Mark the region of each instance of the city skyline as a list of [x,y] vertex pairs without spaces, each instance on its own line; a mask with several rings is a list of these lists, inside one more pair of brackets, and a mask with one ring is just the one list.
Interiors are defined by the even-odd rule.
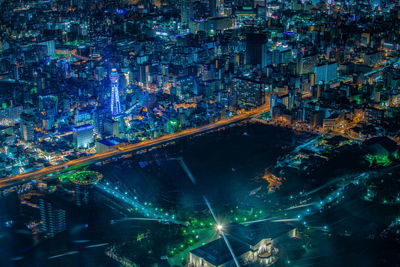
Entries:
[[71,0],[5,0],[0,2],[0,230],[0,266],[276,266],[397,266],[400,262],[398,250],[400,239],[400,3],[392,0],[355,1],[293,0],[106,0],[83,1]]

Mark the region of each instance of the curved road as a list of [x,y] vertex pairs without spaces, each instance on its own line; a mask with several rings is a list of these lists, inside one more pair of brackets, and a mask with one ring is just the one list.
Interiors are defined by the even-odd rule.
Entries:
[[261,114],[270,108],[266,105],[260,107],[226,119],[200,127],[187,129],[176,133],[156,138],[133,144],[129,144],[121,145],[114,149],[91,155],[78,158],[67,162],[20,174],[13,176],[0,179],[0,188],[6,187],[18,183],[32,180],[32,179],[65,169],[76,166],[104,160],[108,158],[151,147],[177,140],[183,137],[189,136],[205,132],[222,127],[248,119]]

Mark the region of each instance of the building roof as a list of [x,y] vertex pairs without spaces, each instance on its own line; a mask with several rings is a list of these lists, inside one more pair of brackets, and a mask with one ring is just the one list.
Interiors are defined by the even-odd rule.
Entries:
[[254,246],[258,244],[262,240],[266,238],[274,239],[285,234],[289,232],[289,231],[294,228],[287,224],[274,222],[264,221],[266,222],[260,222],[252,224],[248,226],[245,226],[241,224],[232,224],[227,227],[227,235],[230,237],[245,243],[250,246]]
[[[268,238],[274,239],[288,233],[293,227],[287,224],[266,221],[253,224],[246,226],[239,224],[233,224],[227,225],[224,231],[234,252],[237,257],[249,251],[251,247],[257,245],[262,240]],[[208,262],[216,266],[226,263],[232,260],[232,256],[223,238],[220,238],[191,251],[191,253],[206,260]]]
[[[218,266],[233,260],[232,256],[223,238],[219,238],[205,245],[190,251],[193,254],[205,260],[211,264]],[[231,238],[228,238],[230,244],[234,252],[236,257],[237,257],[249,251],[249,246],[241,242],[235,240]]]
[[118,138],[114,137],[112,137],[110,138],[101,140],[98,142],[104,145],[109,147],[117,145],[123,142],[122,141],[122,140]]
[[92,130],[94,127],[93,125],[89,124],[84,124],[86,125],[76,126],[72,127],[72,130],[75,132],[80,132],[88,130]]

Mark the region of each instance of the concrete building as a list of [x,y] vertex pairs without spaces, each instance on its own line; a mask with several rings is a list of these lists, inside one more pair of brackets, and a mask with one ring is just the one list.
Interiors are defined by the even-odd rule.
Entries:
[[123,141],[118,138],[112,137],[111,138],[105,139],[98,141],[96,141],[95,145],[96,153],[99,153],[110,150],[115,146],[121,144]]
[[336,78],[337,76],[337,64],[335,61],[334,63],[330,63],[318,65],[314,66],[313,71],[315,73],[316,77],[316,81],[317,83],[321,82],[321,81],[325,83]]
[[112,119],[106,119],[104,122],[104,134],[105,136],[114,137],[119,137],[120,131],[120,124],[119,122]]
[[93,143],[94,139],[94,126],[89,124],[73,127],[73,134],[74,144],[76,148],[87,148]]
[[32,141],[34,138],[34,127],[33,122],[25,122],[21,123],[21,133],[23,140],[27,142],[28,141]]

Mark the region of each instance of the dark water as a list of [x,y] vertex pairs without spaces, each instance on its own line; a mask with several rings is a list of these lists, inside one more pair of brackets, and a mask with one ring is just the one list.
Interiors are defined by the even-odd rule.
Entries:
[[[269,126],[251,124],[246,127],[240,126],[230,128],[205,135],[184,140],[170,146],[143,154],[135,155],[130,159],[124,159],[101,166],[90,166],[104,175],[103,182],[108,181],[135,196],[142,202],[147,202],[174,213],[182,218],[198,213],[205,213],[207,208],[202,197],[207,196],[219,215],[238,204],[242,207],[263,205],[263,199],[249,198],[249,192],[261,186],[265,189],[267,182],[256,178],[262,176],[267,168],[275,164],[277,158],[287,153],[296,142],[301,142],[305,137],[288,130]],[[151,261],[157,257],[157,249],[160,242],[167,244],[169,238],[174,238],[174,226],[148,221],[110,224],[110,220],[137,215],[143,218],[143,214],[127,214],[124,210],[127,206],[107,197],[101,192],[94,190],[94,201],[87,207],[81,208],[75,207],[67,211],[68,230],[61,233],[50,239],[37,238],[27,233],[18,234],[18,229],[24,229],[23,224],[8,228],[4,227],[5,236],[0,241],[1,249],[0,256],[4,266],[69,266],[73,265],[98,266],[109,266],[114,262],[104,255],[105,247],[89,247],[93,245],[106,243],[110,244],[128,242],[143,233],[151,233],[146,245],[136,250],[141,251],[133,258],[144,260],[142,252],[154,244],[154,248],[150,255],[145,256]],[[191,181],[178,161],[173,158],[182,158],[195,179],[196,185]],[[29,216],[23,214],[21,222],[29,221]],[[139,162],[146,162],[147,166],[141,169]],[[70,252],[75,254],[55,257]],[[164,233],[172,233],[169,237]],[[162,247],[158,253],[162,255]]]
[[[316,166],[315,171],[306,177],[295,170],[285,169],[283,182],[279,190],[273,193],[268,193],[268,183],[260,178],[269,170],[279,176],[279,169],[274,169],[277,159],[288,154],[296,146],[313,137],[312,135],[296,133],[288,129],[256,124],[237,126],[180,141],[174,144],[100,166],[88,167],[103,174],[102,184],[109,183],[110,189],[115,187],[141,203],[145,203],[174,215],[181,221],[211,217],[203,197],[208,199],[216,214],[223,221],[231,220],[234,215],[255,210],[264,210],[263,218],[274,215],[282,208],[294,205],[288,197],[305,190],[311,190],[344,173],[360,171],[361,166],[351,161],[359,156],[356,151],[346,151],[331,160],[324,166]],[[36,217],[23,211],[12,227],[1,227],[0,252],[0,266],[119,266],[117,262],[105,255],[105,250],[115,245],[119,254],[145,266],[158,261],[170,248],[185,240],[182,234],[183,225],[161,223],[157,221],[130,220],[113,223],[109,222],[127,218],[147,217],[143,212],[133,210],[131,206],[95,188],[91,192],[91,201],[89,205],[81,207],[74,205],[67,192],[72,189],[67,185],[62,185],[56,192],[57,197],[71,204],[67,211],[67,230],[49,239],[31,235],[26,231],[21,231],[26,223]],[[348,195],[350,200],[326,212],[312,217],[309,222],[318,225],[331,223],[331,229],[338,233],[335,238],[322,234],[308,234],[303,240],[310,250],[298,261],[296,266],[338,266],[328,260],[333,257],[343,265],[347,266],[343,257],[354,263],[358,262],[365,266],[374,266],[371,251],[375,251],[383,256],[381,262],[397,262],[388,258],[392,257],[395,246],[381,240],[365,242],[367,249],[362,248],[362,237],[367,231],[357,233],[358,223],[380,232],[390,218],[378,222],[375,218],[384,218],[378,212],[383,208],[361,201],[358,190],[356,195]],[[184,162],[194,179],[194,183],[179,161]],[[350,229],[354,236],[348,237],[343,235],[344,229]],[[385,209],[388,214],[394,209]],[[284,264],[278,261],[278,266]]]

